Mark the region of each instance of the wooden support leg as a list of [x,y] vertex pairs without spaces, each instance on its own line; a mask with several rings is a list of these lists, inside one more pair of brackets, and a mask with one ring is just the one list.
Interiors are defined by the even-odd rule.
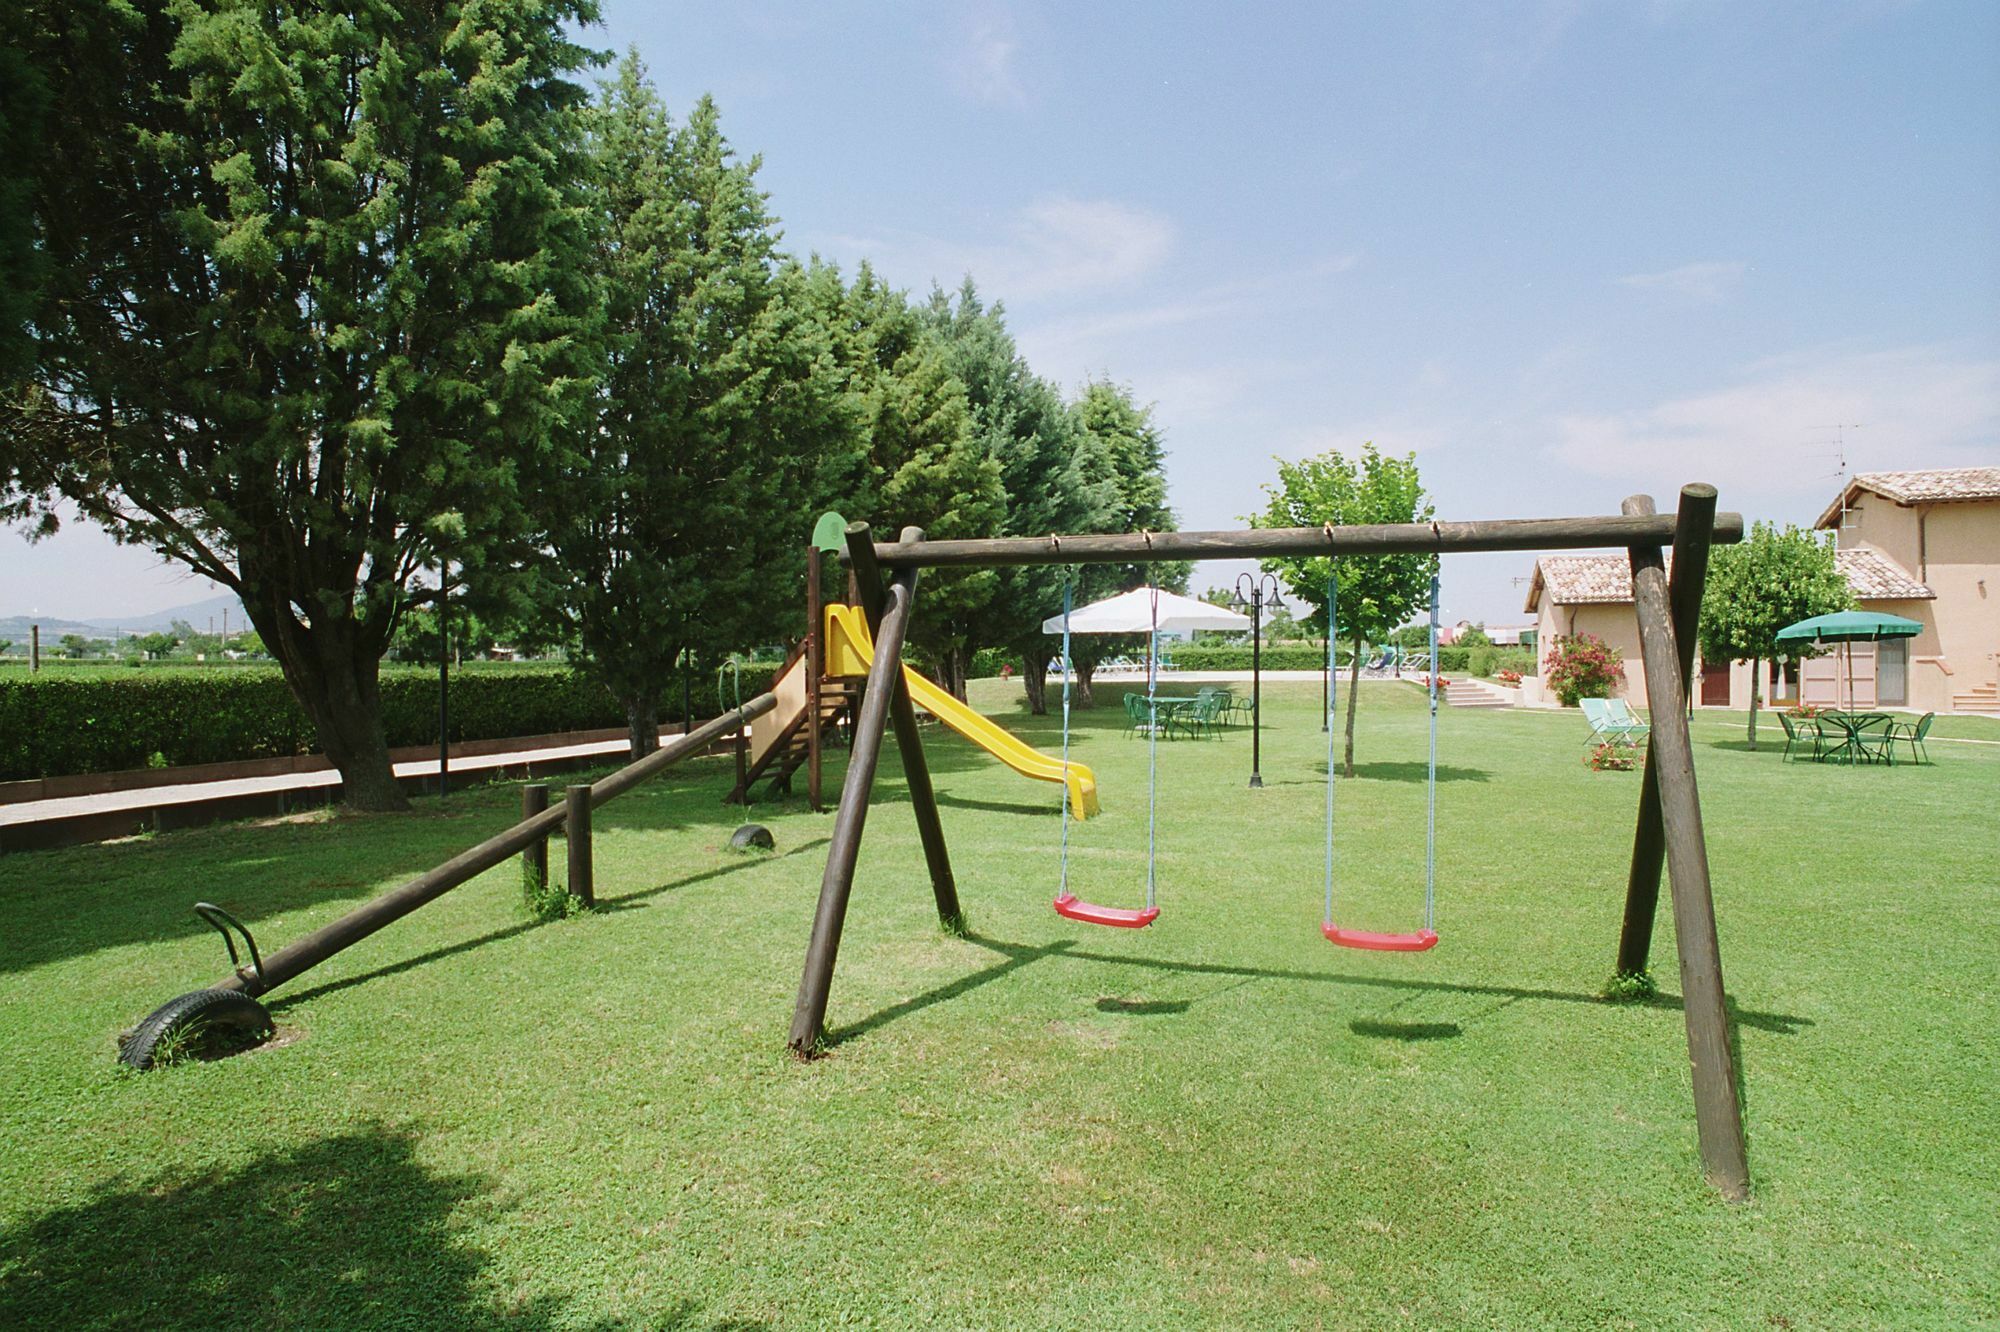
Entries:
[[[891,717],[941,923],[948,930],[959,934],[966,926],[957,894],[945,837],[912,700],[901,670],[895,673]],[[850,528],[848,549],[872,632],[878,632],[884,604],[873,546],[864,533],[858,540]],[[898,538],[905,542],[921,542],[925,535],[921,528],[905,527]]]
[[[538,898],[547,885],[548,873],[548,839],[544,834],[522,850],[524,889],[531,900]],[[522,818],[525,822],[547,810],[549,789],[547,783],[530,783],[522,787]]]
[[[901,654],[915,591],[915,570],[901,572],[889,589],[875,644],[875,657],[854,731],[851,754],[836,816],[788,1043],[796,1055],[809,1056],[817,1052],[822,1040],[831,982],[873,783],[901,668]],[[868,541],[866,524],[855,524],[849,528],[850,538],[857,527]]]
[[[1684,486],[1680,496],[1668,589],[1683,698],[1691,686],[1693,658],[1717,500],[1715,487],[1698,484]],[[1638,974],[1647,972],[1665,849],[1657,765],[1651,745],[1645,758],[1639,812],[1616,966],[1617,974]],[[1641,495],[1626,500],[1622,511],[1629,515],[1650,515],[1654,508],[1651,497]]]
[[1699,1144],[1707,1178],[1728,1200],[1742,1200],[1748,1193],[1747,1156],[1731,1046],[1708,865],[1670,602],[1658,548],[1635,548],[1630,552],[1640,643],[1645,666],[1654,760],[1675,924]]
[[592,788],[587,784],[569,786],[567,791],[565,811],[565,829],[568,875],[567,892],[581,900],[586,907],[595,906],[593,877],[591,808]]

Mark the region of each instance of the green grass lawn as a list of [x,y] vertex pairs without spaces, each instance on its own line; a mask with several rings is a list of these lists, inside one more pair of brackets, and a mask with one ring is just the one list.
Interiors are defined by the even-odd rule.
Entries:
[[[1935,767],[1829,769],[1743,751],[1740,718],[1704,713],[1694,733],[1749,1129],[1754,1201],[1725,1205],[1700,1180],[1670,921],[1663,905],[1654,954],[1665,997],[1650,1006],[1599,1002],[1614,954],[1639,776],[1585,770],[1577,715],[1447,711],[1441,736],[1439,948],[1417,957],[1335,951],[1319,937],[1324,752],[1314,685],[1267,691],[1263,791],[1248,791],[1249,735],[1161,747],[1159,924],[1147,932],[1095,930],[1056,917],[1057,796],[935,730],[930,750],[972,937],[940,933],[894,756],[879,781],[832,999],[833,1051],[801,1066],[783,1048],[832,819],[794,801],[758,807],[779,852],[733,855],[722,762],[679,769],[597,814],[599,914],[530,926],[512,867],[492,872],[273,995],[281,1040],[246,1056],[136,1076],[113,1068],[117,1031],[149,1008],[224,971],[221,943],[187,911],[201,897],[238,911],[271,949],[507,824],[519,807],[513,788],[486,788],[402,817],[316,818],[0,859],[0,1328],[1143,1327],[1967,1327],[2000,1323],[2000,814],[2000,744],[1931,743]],[[1421,908],[1424,718],[1415,689],[1381,684],[1363,694],[1358,778],[1340,787],[1342,916],[1366,928],[1414,928]],[[1136,906],[1143,894],[1145,755],[1109,699],[1085,718],[1075,754],[1100,774],[1105,815],[1073,831],[1073,878],[1082,896]],[[1051,748],[1057,732],[992,681],[974,699]],[[1935,734],[2000,742],[2000,725],[1965,719]]]

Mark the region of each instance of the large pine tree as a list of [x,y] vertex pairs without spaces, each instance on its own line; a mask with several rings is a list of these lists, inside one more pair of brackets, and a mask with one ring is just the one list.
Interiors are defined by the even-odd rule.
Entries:
[[588,302],[575,117],[587,95],[570,77],[592,61],[570,29],[595,17],[592,0],[335,0],[330,4],[221,0],[137,6],[33,2],[31,63],[57,73],[63,114],[48,117],[29,188],[44,281],[30,313],[36,363],[32,384],[6,404],[4,473],[10,516],[49,526],[62,500],[124,541],[145,546],[226,586],[239,596],[344,779],[346,800],[369,809],[400,806],[379,716],[378,667],[422,566],[445,556],[474,573],[525,526],[518,476],[573,419],[589,371],[577,339]]
[[[1019,354],[1000,305],[986,306],[969,277],[955,296],[934,290],[925,315],[944,348],[946,364],[966,387],[977,437],[986,455],[998,465],[1008,503],[1000,534],[1008,536],[1044,536],[1054,533],[1114,530],[1120,495],[1106,444],[1082,429],[1054,386],[1035,374]],[[1040,626],[1045,618],[1061,611],[1064,570],[1053,565],[996,570],[994,596],[967,619],[965,658],[955,663],[954,681],[962,681],[971,650],[981,646],[1004,646],[1021,655],[1030,710],[1046,712],[1046,669],[1051,647]]]
[[548,577],[584,667],[604,682],[626,711],[635,757],[656,745],[660,701],[683,651],[710,656],[774,636],[779,626],[797,620],[813,487],[828,454],[850,447],[857,408],[842,389],[824,326],[814,317],[806,273],[780,262],[776,224],[755,181],[759,161],[737,159],[723,136],[716,106],[703,97],[682,126],[673,124],[635,55],[627,55],[591,116],[592,183],[601,233],[596,262],[604,295],[603,378],[594,420],[546,479]]

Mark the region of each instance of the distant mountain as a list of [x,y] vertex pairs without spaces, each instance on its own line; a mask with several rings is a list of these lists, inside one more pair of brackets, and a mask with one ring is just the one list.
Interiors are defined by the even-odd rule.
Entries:
[[16,615],[0,617],[0,639],[13,639],[18,648],[26,648],[32,624],[40,624],[45,649],[67,634],[76,633],[92,638],[109,638],[113,634],[151,633],[168,630],[177,619],[200,631],[221,630],[226,609],[231,634],[250,625],[237,597],[226,594],[162,610],[122,617],[79,620],[53,615]]

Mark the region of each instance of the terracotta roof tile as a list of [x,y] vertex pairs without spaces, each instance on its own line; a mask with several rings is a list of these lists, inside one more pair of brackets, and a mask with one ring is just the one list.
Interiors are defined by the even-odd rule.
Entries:
[[1902,505],[1948,502],[2000,500],[2000,466],[1892,472],[1866,472],[1856,474],[1841,493],[1816,522],[1817,527],[1829,527],[1836,521],[1843,506],[1850,506],[1861,491],[1869,491]]
[[1899,599],[1933,599],[1936,595],[1933,590],[1912,578],[1890,559],[1873,549],[1857,548],[1835,552],[1836,566],[1847,579],[1857,598],[1864,600]]
[[[1539,559],[1529,596],[1529,609],[1533,609],[1543,595],[1554,605],[1629,603],[1633,598],[1629,559],[1623,554],[1549,556]],[[1934,598],[1936,593],[1904,572],[1891,559],[1871,549],[1854,549],[1835,552],[1836,567],[1846,577],[1857,598],[1867,600]]]

